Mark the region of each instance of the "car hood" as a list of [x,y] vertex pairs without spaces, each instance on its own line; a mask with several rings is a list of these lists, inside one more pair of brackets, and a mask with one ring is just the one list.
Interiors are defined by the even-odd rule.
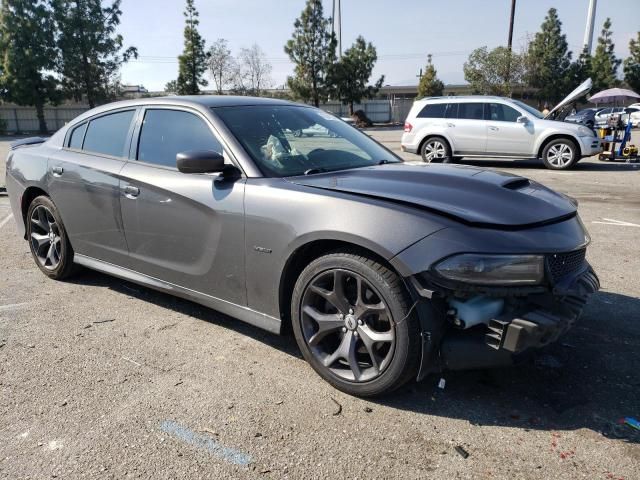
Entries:
[[347,193],[396,202],[432,211],[468,224],[488,227],[514,229],[529,227],[561,220],[575,215],[576,207],[569,197],[555,192],[537,183],[516,175],[461,165],[424,165],[389,164],[379,166],[346,170],[306,176],[290,177],[288,181],[304,186]]
[[545,119],[551,118],[552,114],[561,108],[575,101],[584,96],[591,90],[592,86],[592,82],[591,78],[588,78],[575,89],[570,93],[545,116]]

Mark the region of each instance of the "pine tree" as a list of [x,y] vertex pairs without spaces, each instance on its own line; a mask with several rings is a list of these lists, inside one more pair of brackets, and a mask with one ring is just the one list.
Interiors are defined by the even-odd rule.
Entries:
[[568,49],[567,37],[562,32],[562,23],[559,19],[555,8],[550,8],[540,30],[529,45],[526,57],[528,82],[530,86],[538,89],[536,96],[541,104],[547,102],[556,103],[564,97],[573,87],[569,76],[571,64],[571,53]]
[[436,69],[432,62],[432,56],[430,53],[427,57],[427,64],[419,82],[417,98],[435,96],[441,96],[443,93],[444,85],[442,81],[438,79]]
[[335,59],[335,37],[330,31],[331,20],[323,17],[322,0],[307,0],[306,5],[300,16],[294,23],[294,31],[292,37],[283,48],[295,65],[294,76],[287,79],[287,83],[293,94],[305,101],[312,101],[317,108],[321,100],[325,100],[331,91],[332,87],[329,75]]
[[60,51],[60,55],[57,70],[62,78],[62,83],[67,93],[77,100],[81,100],[84,94],[91,109],[97,104],[112,99],[119,82],[119,70],[122,64],[133,58],[137,58],[137,51],[135,47],[130,47],[123,50],[123,37],[115,32],[120,22],[121,12],[120,8],[121,0],[114,0],[110,6],[103,6],[101,0],[50,0],[53,7],[58,34],[57,44]]
[[358,36],[354,44],[345,51],[341,59],[331,68],[329,76],[333,86],[333,94],[344,104],[349,106],[349,114],[352,115],[354,111],[354,103],[358,103],[364,98],[373,98],[380,88],[384,80],[383,75],[372,85],[368,85],[377,57],[376,49],[371,43],[367,43],[362,36]]
[[2,51],[2,73],[0,81],[2,85],[3,97],[20,105],[30,105],[36,108],[40,133],[47,133],[47,126],[44,116],[44,105],[48,102],[55,103],[60,97],[57,80],[45,71],[52,71],[55,67],[56,52],[54,40],[54,25],[52,13],[44,1],[36,0],[3,0],[0,21],[0,47]]
[[640,92],[640,32],[638,32],[637,39],[631,39],[629,43],[629,49],[630,55],[624,62],[624,67],[625,81],[633,91]]
[[186,23],[184,31],[184,47],[183,54],[178,57],[179,61],[179,72],[177,80],[177,87],[179,95],[196,95],[200,93],[199,86],[207,86],[208,83],[204,77],[207,67],[207,55],[205,49],[205,41],[201,36],[197,28],[199,24],[199,14],[194,5],[194,0],[187,0],[184,15],[186,19]]
[[612,40],[611,22],[608,17],[604,23],[596,48],[595,52],[591,60],[591,77],[593,81],[593,91],[597,92],[601,90],[613,87],[619,84],[617,77],[617,70],[622,60],[616,58],[614,51],[615,47]]
[[591,77],[591,69],[592,57],[585,48],[576,60],[571,65],[567,76],[569,80],[569,84],[572,90],[587,79]]

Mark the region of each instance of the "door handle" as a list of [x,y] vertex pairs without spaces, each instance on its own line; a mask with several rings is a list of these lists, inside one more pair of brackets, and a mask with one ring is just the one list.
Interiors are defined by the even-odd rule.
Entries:
[[451,123],[447,123],[446,126],[449,127],[455,127],[455,124]]
[[54,166],[52,169],[52,171],[53,175],[58,176],[62,175],[63,171],[64,171],[63,167],[59,166]]
[[132,185],[127,185],[124,189],[125,196],[130,197],[128,198],[133,198],[137,197],[140,193],[140,191],[138,187],[130,186]]
[[500,130],[499,129],[498,127],[494,126],[489,126],[489,130],[496,131]]

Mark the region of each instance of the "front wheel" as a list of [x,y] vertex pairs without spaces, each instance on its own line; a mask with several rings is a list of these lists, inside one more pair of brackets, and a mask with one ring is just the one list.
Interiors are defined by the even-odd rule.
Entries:
[[557,170],[565,170],[573,167],[579,158],[577,145],[569,139],[558,139],[557,140],[553,140],[546,145],[542,153],[542,159],[545,166],[550,169]]
[[336,252],[316,259],[307,266],[297,280],[292,297],[291,315],[294,334],[298,345],[304,357],[319,375],[339,390],[358,396],[374,396],[394,390],[416,375],[419,361],[419,330],[417,317],[411,310],[404,287],[400,278],[385,266],[370,258],[347,252]]
[[451,151],[447,141],[440,137],[433,137],[426,140],[423,144],[420,152],[424,162],[429,163],[433,163],[437,162],[448,163],[451,158]]

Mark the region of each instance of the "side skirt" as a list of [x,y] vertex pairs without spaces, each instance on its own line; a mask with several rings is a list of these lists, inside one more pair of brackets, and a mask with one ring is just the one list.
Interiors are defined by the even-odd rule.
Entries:
[[163,292],[192,301],[273,333],[279,334],[281,330],[281,320],[256,311],[244,306],[238,305],[216,297],[167,282],[116,265],[79,254],[74,254],[74,262],[83,266]]

